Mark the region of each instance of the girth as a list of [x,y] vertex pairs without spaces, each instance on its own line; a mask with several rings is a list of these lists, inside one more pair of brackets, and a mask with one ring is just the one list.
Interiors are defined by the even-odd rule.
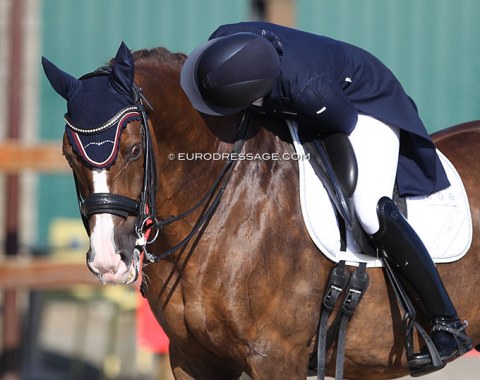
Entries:
[[[336,334],[337,336],[336,369],[335,380],[343,380],[344,361],[347,329],[348,324],[369,285],[369,276],[366,271],[366,264],[362,263],[350,274],[345,265],[345,261],[341,260],[338,264],[332,271],[325,289],[321,309],[320,320],[318,328],[317,355],[310,358],[309,365],[309,375],[314,375],[316,371],[318,380],[324,380],[326,373],[326,350],[332,346]],[[343,301],[332,324],[328,328],[328,322],[330,316],[343,295]]]

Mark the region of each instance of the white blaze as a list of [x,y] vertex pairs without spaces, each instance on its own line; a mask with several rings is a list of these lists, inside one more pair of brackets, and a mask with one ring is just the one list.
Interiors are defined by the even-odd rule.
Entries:
[[[92,252],[94,255],[94,259],[90,266],[101,273],[111,272],[115,273],[117,270],[121,262],[121,256],[116,253],[116,249],[114,241],[114,225],[112,215],[107,213],[100,214],[94,214],[93,217],[94,226],[90,237],[90,241]],[[107,170],[93,170],[93,193],[111,193],[107,183]]]

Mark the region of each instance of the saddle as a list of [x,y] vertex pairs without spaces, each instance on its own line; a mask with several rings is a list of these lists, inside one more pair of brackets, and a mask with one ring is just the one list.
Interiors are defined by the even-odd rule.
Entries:
[[[383,263],[369,250],[370,244],[354,215],[349,198],[354,176],[348,173],[356,172],[355,158],[347,137],[339,135],[319,136],[311,133],[305,137],[305,132],[300,133],[294,122],[287,122],[297,154],[307,159],[298,160],[299,170],[299,188],[300,202],[305,225],[313,241],[324,255],[335,263],[345,259],[348,265],[358,266],[359,262],[366,262],[368,267],[382,267]],[[452,186],[431,195],[400,198],[394,189],[392,198],[396,206],[421,238],[435,263],[447,263],[461,259],[467,253],[472,241],[472,220],[467,195],[461,178],[451,163],[441,152],[437,151]],[[351,214],[352,226],[344,222],[342,215],[347,204]],[[332,168],[331,175],[326,174],[324,161]],[[318,146],[324,151],[327,161],[321,159]],[[330,178],[338,182],[335,188]],[[349,167],[354,169],[343,169]]]

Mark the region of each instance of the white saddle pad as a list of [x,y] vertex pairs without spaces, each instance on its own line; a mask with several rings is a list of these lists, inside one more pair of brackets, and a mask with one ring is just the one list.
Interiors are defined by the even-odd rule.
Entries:
[[[445,263],[458,260],[465,255],[471,245],[472,237],[472,222],[468,200],[462,181],[458,173],[451,163],[441,152],[437,151],[451,184],[448,188],[428,196],[411,197],[407,198],[408,220],[423,241],[435,262],[440,263]],[[301,207],[306,227],[312,239],[319,249],[330,259],[335,262],[344,260],[350,265],[356,265],[360,262],[366,262],[368,267],[379,267],[383,265],[379,259],[361,254],[360,250],[353,239],[351,231],[347,231],[347,246],[346,251],[340,251],[340,234],[333,205],[330,200],[326,190],[313,169],[308,159],[299,160],[300,194]],[[291,121],[287,121],[298,157],[305,157],[306,153],[299,141],[296,123]]]

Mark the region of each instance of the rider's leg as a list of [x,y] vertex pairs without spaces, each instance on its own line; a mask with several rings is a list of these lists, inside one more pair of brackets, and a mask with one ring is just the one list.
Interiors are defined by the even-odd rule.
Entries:
[[[377,210],[381,228],[372,237],[379,248],[385,250],[388,259],[392,262],[402,278],[412,287],[420,298],[433,324],[432,339],[442,360],[449,361],[471,349],[470,340],[464,333],[466,325],[462,324],[458,317],[454,306],[442,282],[434,264],[424,244],[390,198],[385,197],[379,200]],[[427,349],[424,349],[410,358],[409,365],[413,367],[417,366],[421,367],[430,363],[431,359]]]
[[[457,330],[462,327],[453,305],[425,246],[406,220],[400,214],[391,200],[398,161],[399,143],[399,132],[397,128],[390,127],[377,120],[365,115],[359,115],[359,119],[356,127],[349,137],[356,155],[358,167],[358,181],[354,196],[355,210],[362,226],[380,248],[385,250],[388,256],[395,265],[401,275],[411,286],[419,296],[434,324],[432,339],[443,359],[448,360],[458,356],[458,346],[453,334],[444,331],[444,326]],[[377,204],[381,210],[395,213],[390,208],[392,204],[398,214],[396,218],[390,217],[378,217],[377,212]],[[428,364],[430,359],[428,353],[422,352],[415,356],[419,365]],[[390,202],[384,202],[387,198]]]
[[392,197],[398,163],[399,147],[399,132],[398,128],[391,127],[367,115],[359,115],[357,124],[349,137],[356,157],[358,169],[358,177],[353,199],[355,210],[361,224],[367,234],[371,235],[379,230],[379,223],[376,211],[378,201],[383,197]]

